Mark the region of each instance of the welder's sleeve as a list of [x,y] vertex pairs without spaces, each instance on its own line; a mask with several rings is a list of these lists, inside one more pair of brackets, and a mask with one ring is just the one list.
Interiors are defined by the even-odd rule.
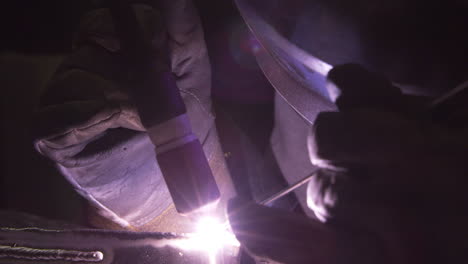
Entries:
[[[54,161],[61,172],[79,193],[83,196],[105,217],[123,226],[141,226],[165,211],[172,203],[156,160],[153,145],[144,130],[135,107],[129,98],[129,94],[121,84],[127,73],[119,54],[120,44],[115,34],[109,10],[99,9],[86,14],[82,20],[76,39],[73,53],[63,61],[42,97],[35,121],[35,147],[43,155]],[[205,142],[214,126],[210,100],[210,67],[200,22],[194,7],[190,1],[180,0],[178,1],[163,1],[162,10],[155,10],[148,6],[140,5],[134,7],[139,21],[145,33],[155,42],[163,38],[168,39],[173,72],[185,104],[194,132],[201,142]],[[212,150],[204,145],[208,158]]]

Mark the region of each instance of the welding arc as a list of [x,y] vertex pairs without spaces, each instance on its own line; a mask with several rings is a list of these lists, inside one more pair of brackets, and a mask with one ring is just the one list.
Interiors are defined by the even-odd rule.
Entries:
[[288,194],[311,180],[316,174],[318,170],[318,168],[311,173],[307,176],[294,184],[285,188],[260,202],[259,204],[264,205],[266,205]]

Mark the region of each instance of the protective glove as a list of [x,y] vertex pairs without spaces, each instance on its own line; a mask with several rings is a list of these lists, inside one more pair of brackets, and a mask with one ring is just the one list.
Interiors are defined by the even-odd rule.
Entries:
[[[59,170],[82,196],[87,199],[99,215],[125,228],[139,228],[163,214],[175,214],[171,208],[172,202],[164,182],[154,154],[154,147],[145,132],[133,102],[121,83],[127,73],[121,66],[120,44],[115,32],[109,10],[99,9],[86,14],[82,20],[74,45],[74,51],[60,66],[43,96],[36,116],[35,147],[42,154],[56,163]],[[134,9],[144,32],[156,48],[164,44],[168,45],[172,71],[186,106],[188,115],[192,123],[193,131],[204,145],[206,155],[214,165],[219,167],[221,163],[214,156],[216,152],[214,118],[211,112],[210,89],[210,67],[200,22],[193,4],[188,0],[160,0],[157,9],[144,5],[135,5]],[[177,231],[175,221],[169,221],[167,228],[159,231]],[[164,66],[167,62],[167,56],[156,57]],[[212,168],[217,173],[220,169]]]
[[382,258],[384,253],[379,244],[379,240],[372,234],[325,225],[316,220],[278,208],[271,208],[239,199],[232,199],[228,205],[229,223],[241,246],[257,263],[281,263],[306,264],[310,263],[333,264],[356,263],[385,263]]
[[[401,95],[389,81],[377,74],[369,72],[356,65],[342,65],[333,69],[328,76],[332,89],[338,88],[339,94],[336,102],[340,112],[319,114],[309,135],[308,142],[309,153],[312,163],[321,168],[317,176],[309,182],[307,194],[309,207],[313,209],[319,219],[327,223],[372,233],[379,237],[391,263],[416,263],[461,258],[467,254],[463,252],[466,247],[466,238],[458,233],[463,230],[468,234],[460,219],[467,219],[467,197],[462,186],[467,182],[468,168],[466,161],[468,154],[467,137],[460,131],[456,131],[434,124],[422,109],[424,105],[416,98]],[[465,243],[461,248],[459,243]]]
[[308,145],[311,162],[320,168],[319,173],[309,182],[307,196],[308,204],[323,224],[283,211],[235,201],[228,208],[233,231],[245,249],[258,260],[268,259],[284,263],[437,263],[467,260],[467,231],[465,223],[467,219],[467,198],[464,191],[468,170],[466,162],[468,147],[466,137],[462,132],[450,130],[429,122],[422,111],[425,100],[403,96],[390,82],[380,75],[371,73],[356,65],[337,66],[329,73],[330,91],[334,92],[339,112],[324,112],[319,115],[309,134]]

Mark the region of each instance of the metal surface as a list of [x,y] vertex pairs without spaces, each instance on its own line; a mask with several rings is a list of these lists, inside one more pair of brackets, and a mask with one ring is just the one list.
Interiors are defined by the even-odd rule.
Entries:
[[[209,259],[206,252],[186,247],[189,235],[179,235],[171,233],[139,232],[125,232],[104,230],[86,229],[65,230],[43,229],[35,227],[25,228],[0,228],[0,263],[29,263],[33,260],[42,262],[53,261],[53,263],[76,263],[79,258],[81,263],[101,263],[105,264],[136,263],[140,264],[169,263],[186,264],[208,263]],[[221,263],[235,263],[236,259],[235,253],[230,255],[223,251],[222,253],[229,256],[220,256],[225,260]],[[97,259],[102,256],[102,260]]]
[[326,79],[326,75],[332,66],[307,52],[290,42],[262,17],[257,12],[252,6],[250,1],[240,0],[235,0],[242,16],[254,35],[259,41],[263,48],[256,55],[257,60],[261,69],[279,94],[306,120],[311,123],[314,121],[317,114],[322,111],[336,110],[335,106],[331,101],[325,88]]
[[101,251],[80,251],[74,250],[52,249],[41,249],[28,247],[8,246],[4,246],[0,245],[0,258],[5,258],[22,259],[40,261],[61,261],[84,262],[101,262],[104,256]]
[[[360,64],[369,69],[376,69],[364,54],[369,50],[363,50],[365,44],[370,44],[361,39],[357,28],[334,10],[320,1],[292,0],[288,1],[272,0],[234,0],[244,20],[263,48],[255,54],[259,66],[276,90],[294,110],[310,123],[313,123],[318,112],[334,110],[336,109],[326,88],[326,77],[328,72],[333,66],[351,62]],[[464,91],[467,85],[466,81],[449,92],[433,101],[430,105],[432,109],[447,105],[453,96]],[[393,83],[405,93],[412,93],[413,88],[409,86]]]

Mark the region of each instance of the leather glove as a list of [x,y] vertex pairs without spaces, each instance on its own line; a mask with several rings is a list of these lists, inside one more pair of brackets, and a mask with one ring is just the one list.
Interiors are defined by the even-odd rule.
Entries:
[[[146,134],[129,93],[120,84],[127,74],[122,68],[119,51],[120,45],[114,29],[109,9],[98,9],[87,14],[83,17],[74,45],[74,51],[62,64],[57,71],[43,96],[36,116],[35,147],[39,152],[56,163],[59,170],[80,194],[95,208],[99,215],[124,228],[140,228],[164,213],[175,215],[172,209],[172,202],[158,166],[154,152],[154,147]],[[166,41],[169,51],[172,71],[186,106],[194,132],[201,142],[213,142],[207,138],[215,136],[214,118],[211,112],[210,89],[210,67],[199,18],[191,0],[166,0],[160,1],[157,9],[144,5],[135,5],[134,10],[146,36],[157,46]],[[208,157],[212,158],[216,144],[209,144],[204,146]],[[159,231],[177,231],[173,220],[168,228]],[[162,61],[168,56],[162,56]]]
[[459,131],[454,131],[428,121],[423,112],[424,100],[404,96],[390,82],[380,75],[368,72],[358,65],[344,65],[333,68],[328,77],[340,112],[321,112],[310,132],[308,143],[311,162],[320,168],[319,172],[308,184],[308,203],[322,223],[288,212],[240,201],[232,201],[228,208],[229,218],[233,231],[246,251],[260,263],[348,263],[434,263],[467,261],[466,221],[467,217],[467,199],[464,191],[468,169],[465,161],[468,153],[466,137]]
[[391,263],[407,263],[454,260],[466,254],[461,252],[466,250],[466,239],[459,232],[466,229],[462,223],[467,216],[467,197],[463,187],[466,183],[468,150],[467,137],[460,132],[433,123],[422,110],[424,105],[420,99],[401,95],[389,81],[377,74],[369,72],[356,65],[344,65],[333,68],[328,77],[333,90],[338,88],[337,104],[340,112],[320,113],[309,135],[308,141],[309,155],[313,164],[321,168],[317,176],[309,182],[307,194],[309,206],[320,220],[331,225],[337,225],[372,233],[380,238]]

